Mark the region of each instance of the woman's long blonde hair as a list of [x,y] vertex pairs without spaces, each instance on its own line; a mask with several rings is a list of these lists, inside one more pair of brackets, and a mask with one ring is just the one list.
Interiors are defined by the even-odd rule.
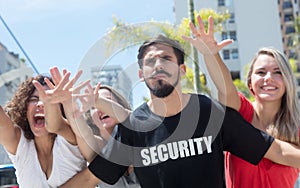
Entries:
[[274,123],[269,133],[276,138],[285,141],[298,145],[299,145],[299,134],[300,118],[299,101],[297,93],[297,82],[289,62],[282,53],[275,49],[271,47],[265,47],[260,49],[252,60],[249,72],[248,71],[247,82],[248,88],[250,88],[251,82],[251,75],[253,71],[253,66],[257,59],[261,55],[268,55],[274,58],[277,63],[282,75],[283,81],[286,89],[281,101],[281,106],[279,110],[276,115]]

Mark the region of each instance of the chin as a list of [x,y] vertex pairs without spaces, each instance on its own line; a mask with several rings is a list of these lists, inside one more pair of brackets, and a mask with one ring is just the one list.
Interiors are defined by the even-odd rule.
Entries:
[[107,128],[111,128],[115,127],[116,124],[112,123],[106,123],[102,126],[107,129]]

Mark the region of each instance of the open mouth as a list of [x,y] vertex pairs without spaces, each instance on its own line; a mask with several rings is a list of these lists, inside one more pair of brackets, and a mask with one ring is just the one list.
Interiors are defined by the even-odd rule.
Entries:
[[35,114],[34,119],[34,123],[36,127],[40,127],[44,126],[45,122],[45,118],[44,114]]
[[111,116],[106,115],[104,115],[100,117],[100,120],[103,120],[109,118]]

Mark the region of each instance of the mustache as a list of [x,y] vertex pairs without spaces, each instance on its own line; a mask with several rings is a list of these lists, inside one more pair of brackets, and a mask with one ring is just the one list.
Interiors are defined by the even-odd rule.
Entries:
[[160,74],[164,74],[168,77],[169,77],[173,76],[169,73],[163,70],[159,70],[154,72],[153,72],[150,77],[150,78],[154,78],[156,75]]

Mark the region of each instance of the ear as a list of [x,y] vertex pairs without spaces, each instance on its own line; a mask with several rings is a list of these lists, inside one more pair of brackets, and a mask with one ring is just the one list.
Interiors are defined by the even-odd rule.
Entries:
[[179,64],[180,72],[181,76],[184,76],[186,73],[186,65],[185,64],[181,64],[180,66]]
[[142,69],[139,69],[138,74],[139,77],[141,82],[145,81],[144,78],[143,74]]
[[255,94],[251,84],[251,80],[248,84],[248,88],[250,92],[254,97],[255,95]]

